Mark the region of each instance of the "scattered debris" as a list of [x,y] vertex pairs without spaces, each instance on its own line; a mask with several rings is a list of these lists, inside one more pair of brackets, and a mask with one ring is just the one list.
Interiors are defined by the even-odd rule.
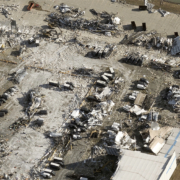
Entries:
[[[54,19],[57,19],[56,24],[61,27],[66,27],[72,29],[88,30],[88,31],[96,33],[102,33],[106,34],[107,32],[113,35],[115,35],[119,30],[117,24],[121,23],[120,22],[120,19],[117,17],[114,18],[114,22],[112,21],[112,17],[115,15],[110,15],[110,14],[106,12],[98,13],[94,10],[92,10],[90,11],[94,13],[92,14],[96,14],[99,18],[105,19],[109,22],[107,24],[103,23],[99,20],[89,20],[81,18],[78,17],[81,16],[85,14],[85,11],[78,11],[68,6],[68,5],[63,4],[60,6],[60,10],[62,14],[52,13],[49,16],[50,19],[47,21],[51,22],[55,22]],[[69,12],[74,12],[77,13],[73,15]],[[65,15],[66,13],[66,17]]]
[[28,2],[29,5],[28,4],[27,10],[31,11],[33,9],[31,8],[38,9],[42,9],[41,6],[33,1],[29,1],[29,4]]
[[14,83],[18,84],[22,83],[21,82],[27,74],[28,74],[26,69],[24,68],[25,69],[20,69],[16,72],[11,74],[12,75],[11,79]]
[[159,11],[163,17],[164,17],[169,14],[170,14],[168,11],[162,10],[160,7]]

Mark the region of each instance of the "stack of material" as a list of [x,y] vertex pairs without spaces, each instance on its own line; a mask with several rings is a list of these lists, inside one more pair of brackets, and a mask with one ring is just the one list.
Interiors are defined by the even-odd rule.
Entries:
[[14,86],[10,88],[5,91],[0,97],[0,106],[4,103],[16,93],[18,92],[18,87],[16,86]]
[[180,112],[180,90],[178,85],[172,85],[174,86],[170,86],[166,91],[166,93],[165,97],[168,101],[168,104],[172,105],[173,108],[176,113],[179,112]]
[[124,60],[125,63],[131,64],[139,66],[142,66],[144,62],[145,60],[146,62],[147,58],[148,57],[142,56],[141,57],[139,53],[130,53],[128,54],[127,54]]
[[108,45],[104,48],[100,47],[95,47],[93,51],[88,52],[86,55],[86,57],[97,58],[102,59],[100,58],[105,58],[109,57],[116,48],[116,46],[114,45]]

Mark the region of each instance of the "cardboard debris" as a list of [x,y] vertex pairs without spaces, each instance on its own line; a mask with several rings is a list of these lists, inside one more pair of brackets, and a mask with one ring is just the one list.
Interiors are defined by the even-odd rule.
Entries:
[[149,147],[151,150],[151,151],[157,155],[164,145],[165,143],[164,139],[157,137],[156,136],[150,144]]
[[147,139],[145,138],[149,137],[149,141],[147,142],[150,142],[156,137],[164,138],[170,134],[170,132],[171,132],[173,128],[168,126],[164,126],[166,127],[163,127],[158,130],[154,130],[150,128],[146,129],[142,131],[140,131],[140,135],[141,134],[143,139]]
[[136,105],[134,105],[130,110],[131,113],[135,113],[137,116],[147,112],[147,111]]
[[147,95],[142,93],[138,93],[136,100],[135,99],[134,104],[142,107],[142,106]]

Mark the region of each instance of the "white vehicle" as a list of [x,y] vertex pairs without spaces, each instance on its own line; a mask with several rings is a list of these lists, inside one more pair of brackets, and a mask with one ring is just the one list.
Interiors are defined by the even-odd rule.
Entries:
[[140,89],[146,90],[145,89],[147,88],[145,86],[141,84],[137,84],[137,88]]
[[97,80],[97,85],[105,87],[107,86],[107,83],[105,81]]
[[53,162],[49,162],[51,163],[49,164],[51,168],[55,168],[54,169],[60,170],[61,167],[59,166],[61,165]]
[[59,87],[59,82],[57,81],[49,81],[49,85]]
[[48,136],[53,137],[62,137],[63,136],[62,133],[50,133],[50,135]]
[[130,95],[129,98],[131,100],[135,100],[137,98],[134,96]]
[[43,171],[42,175],[44,178],[48,178],[51,179],[52,177],[53,176],[48,173],[44,172]]
[[45,173],[48,173],[54,176],[55,176],[55,174],[53,170],[49,169],[43,169],[41,170]]
[[111,80],[113,80],[114,76],[113,74],[107,73],[102,74],[107,77]]
[[57,161],[62,162],[63,160],[63,158],[58,157],[54,157],[54,161]]
[[123,106],[123,108],[124,110],[129,112],[131,108],[131,106],[127,105]]
[[108,83],[109,81],[109,79],[104,75],[100,76],[102,77],[102,79]]
[[114,70],[111,66],[109,69],[111,74],[115,74]]
[[79,135],[73,134],[73,139],[80,139],[83,138]]

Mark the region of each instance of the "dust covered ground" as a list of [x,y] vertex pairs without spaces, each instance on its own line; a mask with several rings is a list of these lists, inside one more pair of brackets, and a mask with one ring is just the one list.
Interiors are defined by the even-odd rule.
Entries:
[[[41,178],[40,173],[41,169],[48,166],[49,161],[55,156],[59,156],[64,155],[64,159],[65,167],[58,171],[53,179],[68,179],[67,175],[82,175],[104,180],[109,180],[116,168],[117,157],[98,155],[91,162],[91,150],[94,145],[101,145],[104,135],[109,127],[115,122],[122,124],[122,131],[127,131],[131,138],[136,138],[138,146],[142,149],[143,142],[139,132],[145,126],[146,122],[140,122],[136,116],[129,117],[129,114],[123,111],[122,107],[126,104],[131,104],[127,97],[132,91],[136,90],[136,81],[143,77],[147,78],[149,85],[147,91],[141,91],[152,96],[153,107],[155,111],[160,112],[161,117],[158,123],[162,126],[169,125],[173,127],[180,127],[179,116],[173,112],[172,107],[167,105],[167,101],[162,99],[164,89],[174,84],[179,84],[179,80],[174,78],[173,73],[178,68],[172,68],[172,73],[162,70],[158,70],[153,68],[136,66],[126,64],[122,60],[127,52],[139,52],[146,55],[151,59],[158,58],[166,58],[172,59],[172,57],[165,52],[158,50],[148,50],[144,47],[139,47],[131,45],[125,45],[120,43],[126,35],[135,34],[134,30],[130,30],[125,28],[132,21],[132,17],[140,24],[145,21],[148,22],[148,30],[156,30],[160,33],[168,35],[173,35],[175,27],[180,30],[180,28],[177,24],[179,20],[178,16],[174,14],[169,15],[163,19],[159,13],[153,14],[146,12],[142,12],[132,11],[138,7],[119,3],[112,3],[108,0],[100,1],[86,1],[78,0],[76,1],[66,0],[69,6],[79,7],[86,11],[85,17],[90,19],[95,17],[88,11],[93,8],[99,11],[115,12],[121,19],[123,24],[119,25],[120,32],[117,36],[108,37],[103,34],[100,34],[77,30],[73,31],[63,28],[56,28],[61,38],[61,42],[56,43],[53,40],[41,39],[40,46],[34,47],[28,46],[27,51],[20,56],[18,54],[20,46],[14,47],[9,47],[1,52],[0,71],[0,94],[15,85],[11,80],[12,73],[24,68],[26,69],[26,75],[20,84],[16,84],[18,91],[4,104],[0,108],[3,109],[8,109],[9,113],[5,116],[0,118],[0,137],[3,141],[0,154],[0,158],[1,179],[6,174],[12,179],[37,179]],[[86,101],[86,96],[93,93],[97,90],[94,84],[101,74],[106,71],[110,67],[114,67],[116,79],[120,77],[124,80],[115,87],[113,80],[109,85],[113,92],[105,101],[112,100],[115,104],[112,111],[103,118],[103,126],[95,128],[102,131],[100,138],[89,138],[92,128],[82,134],[83,139],[72,142],[72,151],[68,146],[67,151],[63,152],[63,147],[47,135],[49,132],[60,133],[64,130],[70,117],[71,112],[83,105],[92,108],[96,105]],[[44,20],[47,15],[51,12],[55,12],[54,5],[60,5],[63,1],[54,0],[50,1],[40,0],[38,2],[42,7],[42,11],[32,9],[32,11],[26,11],[28,0],[10,1],[21,6],[17,12],[13,12],[13,17],[19,26],[33,26],[34,31],[37,32],[42,29],[46,28],[47,24]],[[20,118],[26,117],[25,109],[29,107],[30,103],[28,97],[28,92],[33,89],[37,89],[42,96],[41,110],[47,110],[48,115],[39,115],[35,114],[29,123],[17,129],[10,129],[9,127]],[[87,48],[80,46],[78,41],[85,45],[90,44],[93,46],[104,46],[108,44],[116,45],[116,49],[109,58],[97,59],[91,58],[84,56],[91,50]],[[49,80],[58,81],[61,86],[66,82],[72,82],[75,86],[74,91],[68,91],[61,88],[53,87],[49,85]],[[79,68],[92,69],[92,72],[88,75],[77,73]],[[44,118],[44,125],[40,128],[33,123],[39,118]],[[2,13],[1,16],[2,22],[7,20]],[[49,158],[41,159],[51,151]],[[9,3],[9,1],[0,1],[3,4]],[[176,56],[176,61],[179,62],[180,58]],[[130,118],[133,123],[128,123]]]

